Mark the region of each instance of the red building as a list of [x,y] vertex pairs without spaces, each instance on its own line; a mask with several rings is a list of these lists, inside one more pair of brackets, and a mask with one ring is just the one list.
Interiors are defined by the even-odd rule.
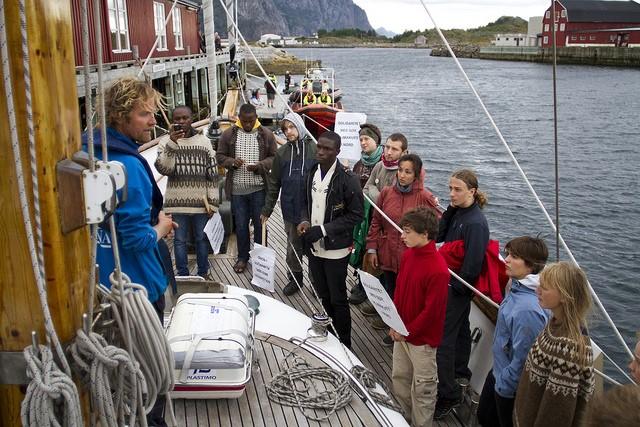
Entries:
[[[160,38],[153,57],[181,56],[199,53],[199,43],[197,13],[200,6],[199,1],[187,0],[178,0],[165,29],[164,22],[172,6],[173,1],[163,0],[102,0],[102,15],[103,63],[111,63],[134,60],[139,57],[145,60],[159,34]],[[82,36],[80,0],[71,0],[74,32],[74,51],[77,65],[83,65],[82,50]],[[94,33],[92,2],[89,2],[89,25],[91,57],[91,64],[97,63]]]
[[[640,4],[634,1],[571,0],[561,0],[555,2],[555,18],[556,46],[561,47],[611,46],[622,47],[640,46]],[[542,47],[547,48],[552,46],[553,19],[551,6],[546,10],[543,20]]]

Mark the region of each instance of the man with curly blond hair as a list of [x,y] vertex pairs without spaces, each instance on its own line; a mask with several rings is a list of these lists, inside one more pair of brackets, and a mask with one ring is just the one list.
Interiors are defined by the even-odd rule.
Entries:
[[[162,212],[163,197],[156,183],[149,165],[138,152],[138,146],[151,140],[153,130],[156,124],[155,114],[162,105],[162,96],[147,83],[133,78],[123,78],[115,81],[103,94],[105,110],[107,152],[109,160],[119,161],[125,166],[127,174],[127,199],[118,206],[114,214],[122,272],[126,274],[132,282],[142,285],[146,288],[149,298],[162,322],[164,311],[164,293],[168,283],[168,277],[161,256],[161,246],[165,244],[161,239],[171,233],[175,225],[170,216]],[[101,225],[98,231],[97,261],[100,266],[100,282],[107,286],[111,285],[109,278],[115,267],[111,233],[107,226]],[[164,396],[158,396],[156,404],[147,417],[149,426],[166,426],[162,414],[164,406]],[[96,156],[101,158],[101,129],[96,129],[93,134]],[[86,133],[83,138],[86,147]],[[118,195],[121,201],[122,191]]]

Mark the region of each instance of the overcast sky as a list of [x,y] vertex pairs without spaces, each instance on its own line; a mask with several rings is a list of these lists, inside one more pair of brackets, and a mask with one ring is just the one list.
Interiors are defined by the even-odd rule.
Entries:
[[[442,29],[461,28],[465,29],[482,26],[494,21],[501,16],[518,16],[527,20],[531,16],[541,16],[552,1],[550,0],[432,0],[424,0],[436,22]],[[420,0],[352,0],[359,6],[365,10],[371,24],[375,28],[383,27],[396,33],[401,33],[406,30],[415,30],[429,28],[434,28]]]

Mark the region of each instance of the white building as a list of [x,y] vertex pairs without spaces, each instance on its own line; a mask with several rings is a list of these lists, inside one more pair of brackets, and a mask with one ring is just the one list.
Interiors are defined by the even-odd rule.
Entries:
[[492,42],[493,45],[500,47],[520,47],[527,46],[528,35],[521,33],[512,33],[508,34],[496,34],[495,38]]
[[260,38],[259,42],[258,43],[262,45],[281,46],[284,44],[283,41],[283,37],[279,35],[273,34],[263,34]]
[[527,46],[538,46],[538,37],[541,36],[543,25],[543,16],[536,16],[534,17],[530,17],[528,22],[527,41]]

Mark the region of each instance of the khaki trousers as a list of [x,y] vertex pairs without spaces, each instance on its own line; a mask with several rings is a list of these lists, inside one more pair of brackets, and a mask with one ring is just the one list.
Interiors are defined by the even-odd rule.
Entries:
[[436,358],[436,349],[427,345],[417,346],[404,342],[394,342],[392,377],[394,393],[400,404],[408,421],[414,427],[428,427],[432,426],[436,400],[438,380]]

